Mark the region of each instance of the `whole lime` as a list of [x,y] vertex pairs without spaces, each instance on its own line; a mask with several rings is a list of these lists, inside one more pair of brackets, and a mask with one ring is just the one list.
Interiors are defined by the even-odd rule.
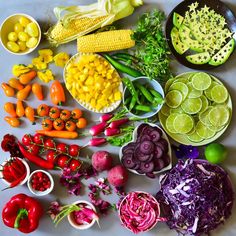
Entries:
[[218,164],[224,161],[225,160],[227,155],[227,151],[224,145],[216,143],[212,143],[207,146],[205,150],[205,156],[207,160],[211,163],[216,164]]

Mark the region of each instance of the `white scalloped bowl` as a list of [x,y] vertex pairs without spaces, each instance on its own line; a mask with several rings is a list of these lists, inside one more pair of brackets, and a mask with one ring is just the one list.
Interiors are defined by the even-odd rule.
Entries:
[[[169,141],[168,137],[163,129],[159,126],[155,124],[150,123],[146,123],[149,125],[153,127],[158,127],[162,132],[162,138],[164,138],[168,143],[168,154],[170,158],[170,162],[168,166],[165,167],[159,171],[154,171],[153,174],[159,174],[166,171],[171,169],[172,167],[172,156],[171,145]],[[133,134],[133,139],[128,143],[127,143],[120,148],[119,153],[119,157],[120,161],[122,160],[122,156],[123,156],[122,152],[123,148],[129,144],[130,143],[136,141],[137,137],[137,131],[138,129],[141,124],[134,129]],[[140,175],[144,175],[146,174],[141,174],[137,172],[137,171],[133,169],[129,169],[127,168],[129,171],[135,174]]]
[[[91,105],[85,102],[74,97],[71,92],[66,81],[67,73],[66,71],[68,67],[71,63],[75,61],[79,61],[81,55],[89,55],[93,54],[100,58],[107,60],[98,54],[90,53],[78,53],[76,54],[70,58],[70,59],[66,64],[64,68],[63,74],[65,85],[67,89],[71,95],[81,106],[90,111],[97,113],[107,113],[111,112],[117,108],[120,104],[122,100],[122,97],[120,100],[113,103],[108,107],[103,108],[102,110],[98,110],[94,109]],[[120,84],[119,89],[122,94],[123,92],[123,85],[121,80]],[[118,73],[112,65],[108,62],[110,65],[112,69],[114,69],[119,77],[120,78],[119,74]]]

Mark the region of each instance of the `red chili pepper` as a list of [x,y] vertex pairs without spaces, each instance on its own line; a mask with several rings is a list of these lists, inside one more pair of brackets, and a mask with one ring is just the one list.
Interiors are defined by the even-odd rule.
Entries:
[[2,191],[6,190],[7,189],[12,188],[17,186],[24,180],[26,176],[26,171],[22,176],[17,179],[16,179],[11,182],[10,181],[10,186],[6,188],[5,187]]
[[5,225],[12,228],[15,228],[24,233],[28,233],[32,232],[37,229],[39,222],[40,219],[43,214],[43,209],[40,203],[35,199],[24,194],[17,194],[11,198],[9,202],[7,202],[3,209],[2,214],[2,218]]
[[3,177],[6,181],[11,182],[15,180],[15,179],[11,174],[9,170],[9,169],[8,165],[4,165],[2,172],[3,172],[2,175],[3,173]]
[[12,170],[13,172],[14,170],[16,177],[17,175],[17,178],[22,176],[26,171],[25,168],[23,171],[16,162],[16,160],[12,159],[14,160],[10,161],[10,164],[9,164]]
[[18,145],[21,152],[24,157],[33,163],[40,167],[47,169],[53,169],[54,167],[54,166],[53,162],[49,162],[39,156],[35,155],[32,155],[32,153],[28,152],[20,142],[18,142]]
[[19,176],[17,174],[11,164],[9,164],[9,170],[11,174],[14,178],[14,179],[18,179]]
[[18,158],[14,158],[14,159],[16,162],[18,166],[18,167],[21,171],[22,172],[24,173],[26,170],[26,168],[22,161]]

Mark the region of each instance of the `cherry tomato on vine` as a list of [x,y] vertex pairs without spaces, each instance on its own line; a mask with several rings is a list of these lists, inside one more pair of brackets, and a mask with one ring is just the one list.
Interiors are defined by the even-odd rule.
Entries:
[[78,160],[74,159],[69,162],[69,167],[71,171],[76,171],[80,168],[81,164],[82,163]]
[[71,112],[69,110],[63,109],[65,110],[62,110],[60,114],[60,118],[65,121],[69,120],[71,116]]
[[27,148],[28,152],[29,152],[33,155],[37,155],[39,153],[40,149],[40,147],[35,144],[31,144],[27,146]]
[[53,162],[54,163],[56,161],[57,153],[54,151],[53,150],[49,150],[47,153],[46,158],[48,162]]
[[74,109],[73,111],[72,109],[71,116],[73,119],[78,119],[82,117],[82,111],[79,109]]
[[42,104],[38,106],[37,110],[37,114],[41,117],[48,116],[49,114],[49,109],[50,109],[48,105],[44,104]]
[[73,157],[77,157],[79,154],[80,148],[81,147],[75,144],[73,144],[69,146],[69,155]]
[[64,155],[60,155],[57,160],[57,164],[60,168],[64,168],[68,166],[70,158],[68,156]]
[[56,107],[52,107],[49,112],[49,116],[50,118],[55,119],[60,117],[60,109]]
[[59,130],[59,131],[64,129],[65,125],[64,121],[62,119],[58,118],[53,121],[53,126],[55,130]]
[[51,120],[48,118],[47,118],[43,120],[42,123],[42,129],[48,131],[52,130],[53,126],[53,124],[52,120]]
[[56,148],[58,152],[67,153],[68,151],[68,146],[64,143],[60,143],[56,145]]
[[41,134],[36,133],[33,138],[34,143],[42,145],[43,144],[44,136]]
[[47,138],[49,139],[46,139],[45,143],[44,141],[44,146],[47,148],[55,148],[56,146],[56,145],[53,139]]
[[76,125],[75,122],[74,122],[70,120],[68,121],[67,121],[65,125],[66,129],[66,130],[70,131],[74,131],[76,129]]
[[22,143],[27,146],[31,144],[32,140],[32,136],[28,134],[25,134],[22,138]]
[[85,128],[87,124],[87,120],[86,119],[82,117],[83,118],[79,118],[76,124],[77,127],[83,129],[81,128]]

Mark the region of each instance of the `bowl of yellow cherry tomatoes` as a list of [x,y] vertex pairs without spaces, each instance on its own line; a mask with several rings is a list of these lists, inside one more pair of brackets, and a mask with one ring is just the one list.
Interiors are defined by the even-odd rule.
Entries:
[[5,19],[1,25],[0,30],[0,34],[1,42],[4,48],[9,52],[16,55],[24,55],[32,52],[39,44],[41,37],[41,30],[39,25],[36,20],[32,17],[26,14],[21,13],[18,13],[11,15]]

